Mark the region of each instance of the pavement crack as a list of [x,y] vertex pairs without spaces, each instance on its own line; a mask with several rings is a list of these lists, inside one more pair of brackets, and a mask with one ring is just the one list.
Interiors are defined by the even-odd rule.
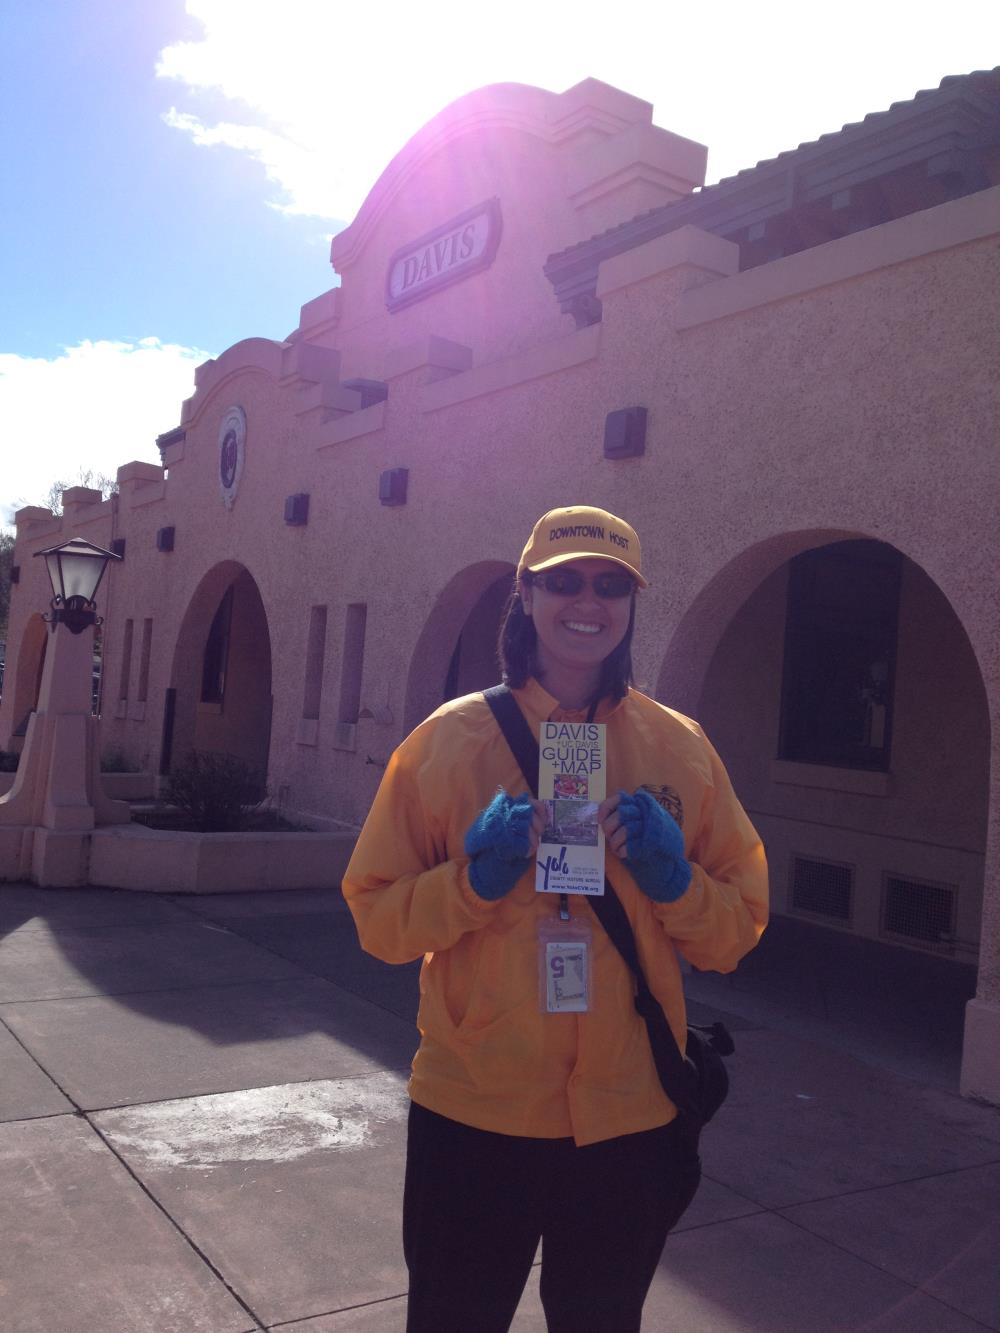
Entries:
[[138,1175],[108,1137],[88,1115],[84,1117],[92,1131],[114,1157],[144,1195],[220,1283],[254,1323],[254,1328],[266,1333],[267,1325],[227,1279],[223,1273],[186,1231],[168,1209]]
[[[4,1019],[0,1005],[0,1025],[11,1037],[40,1071],[56,1088],[67,1101],[72,1109],[73,1114],[82,1116],[86,1114],[80,1104],[45,1066],[25,1043],[20,1036]],[[49,1118],[47,1117],[18,1117],[22,1118]],[[68,1112],[58,1112],[54,1114],[65,1114]]]
[[800,1207],[863,1195],[929,1180],[938,1179],[967,1172],[978,1171],[995,1166],[1000,1165],[1000,1157],[966,1165],[925,1172],[920,1174],[858,1187],[788,1203],[769,1205],[767,1210],[784,1217],[787,1212]]
[[[828,1235],[817,1232],[795,1219],[775,1210],[768,1210],[811,1237],[819,1239],[844,1255],[880,1274],[889,1276],[913,1292],[919,1293],[923,1297],[957,1313],[977,1326],[996,1333],[996,1325],[984,1323],[966,1310],[950,1301],[930,1291],[920,1283],[915,1283],[892,1269],[851,1249]],[[851,1191],[851,1193],[863,1193],[867,1191]]]

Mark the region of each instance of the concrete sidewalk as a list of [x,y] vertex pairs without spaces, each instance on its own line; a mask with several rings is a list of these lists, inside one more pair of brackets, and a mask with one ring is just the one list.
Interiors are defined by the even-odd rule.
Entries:
[[[416,969],[386,967],[360,954],[340,895],[312,892],[173,899],[92,889],[61,891],[2,885],[0,895],[0,1324],[1,1333],[239,1333],[270,1328],[305,1333],[401,1333],[407,1283],[399,1239],[407,1070],[415,1043]],[[732,1097],[705,1136],[705,1186],[666,1250],[647,1308],[645,1333],[872,1330],[882,1333],[963,1333],[1000,1328],[1000,1111],[962,1101],[954,1092],[962,1008],[972,971],[790,922],[776,922],[758,951],[734,977],[693,976],[688,987],[696,1017],[727,1016],[737,1038]],[[545,1325],[532,1281],[514,1323],[517,1333],[540,1333]]]

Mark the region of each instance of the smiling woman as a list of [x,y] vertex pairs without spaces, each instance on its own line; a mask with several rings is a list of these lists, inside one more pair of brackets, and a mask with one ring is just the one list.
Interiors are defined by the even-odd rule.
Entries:
[[622,699],[632,681],[631,642],[634,625],[636,589],[647,586],[641,571],[641,548],[635,530],[618,518],[612,528],[604,511],[575,507],[549,512],[539,520],[521,558],[515,585],[502,622],[499,650],[507,684],[521,689],[532,675],[545,681],[547,689],[566,703],[573,699],[578,707],[604,695]]
[[[611,598],[598,593],[588,578],[578,592],[554,590],[545,577],[535,578],[523,576],[519,595],[524,614],[531,619],[536,635],[535,663],[537,675],[566,706],[585,706],[597,693],[603,664],[622,644],[631,629],[633,606],[631,595],[634,585],[626,589],[626,597]],[[615,568],[599,560],[584,559],[571,566],[569,572],[595,576],[595,584]]]
[[[397,964],[423,956],[418,1052],[413,1065],[403,1228],[410,1281],[407,1333],[504,1333],[510,1326],[540,1239],[542,1243],[541,1296],[550,1333],[638,1333],[643,1305],[666,1235],[693,1196],[700,1174],[696,1141],[660,1082],[626,967],[582,897],[535,892],[535,860],[548,812],[524,790],[537,776],[521,772],[486,698],[478,693],[445,704],[395,750],[342,884],[366,951]],[[686,1026],[678,953],[699,966],[728,970],[757,942],[766,921],[767,881],[763,850],[714,752],[697,726],[631,688],[631,641],[637,595],[646,585],[638,536],[629,524],[602,509],[573,505],[542,516],[522,552],[500,635],[499,652],[505,683],[533,732],[552,723],[605,737],[610,796],[588,804],[579,786],[562,785],[553,813],[561,844],[592,844],[599,823],[608,853],[605,875],[632,922],[650,984],[680,1046]],[[570,1012],[539,983],[555,950],[588,979]]]

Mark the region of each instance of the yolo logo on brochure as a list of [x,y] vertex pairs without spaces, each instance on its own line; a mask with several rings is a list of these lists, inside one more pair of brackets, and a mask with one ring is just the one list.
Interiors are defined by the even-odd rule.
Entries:
[[543,886],[541,891],[548,892],[552,891],[550,887],[550,875],[553,877],[561,875],[565,876],[568,870],[566,855],[567,848],[564,846],[559,849],[558,853],[551,853],[545,857],[544,862],[540,856],[537,862],[543,873]]
[[597,811],[606,794],[606,731],[605,724],[548,722],[541,723],[540,736],[539,797],[547,811],[547,822],[540,841],[536,863],[536,891],[546,893],[602,894],[604,878],[604,836],[597,819]]

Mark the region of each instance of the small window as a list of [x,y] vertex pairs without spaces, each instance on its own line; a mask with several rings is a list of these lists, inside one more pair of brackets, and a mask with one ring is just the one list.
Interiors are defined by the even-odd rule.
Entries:
[[306,654],[306,668],[302,715],[305,719],[319,719],[320,710],[324,669],[327,622],[327,606],[312,606],[310,614],[310,620]]
[[203,661],[201,701],[208,703],[222,703],[224,697],[233,599],[233,590],[231,585],[224,595],[213,619],[206,642]]
[[150,664],[152,629],[152,618],[144,618],[140,655],[139,678],[138,682],[137,699],[141,702],[146,701],[148,696],[148,685]]
[[352,604],[347,607],[345,626],[339,712],[338,721],[342,723],[357,723],[360,708],[367,606],[363,604]]
[[[92,665],[91,692],[91,711],[94,716],[100,716],[102,710],[104,689],[104,639],[101,625],[97,625],[95,629]],[[0,668],[0,675],[2,675],[2,668]]]
[[133,619],[126,619],[124,625],[124,631],[118,696],[119,700],[128,700],[129,691],[133,646],[134,624]]
[[787,605],[779,757],[785,760],[860,769],[887,770],[889,766],[901,561],[900,553],[882,543],[859,541],[836,544],[805,553],[791,561]]

